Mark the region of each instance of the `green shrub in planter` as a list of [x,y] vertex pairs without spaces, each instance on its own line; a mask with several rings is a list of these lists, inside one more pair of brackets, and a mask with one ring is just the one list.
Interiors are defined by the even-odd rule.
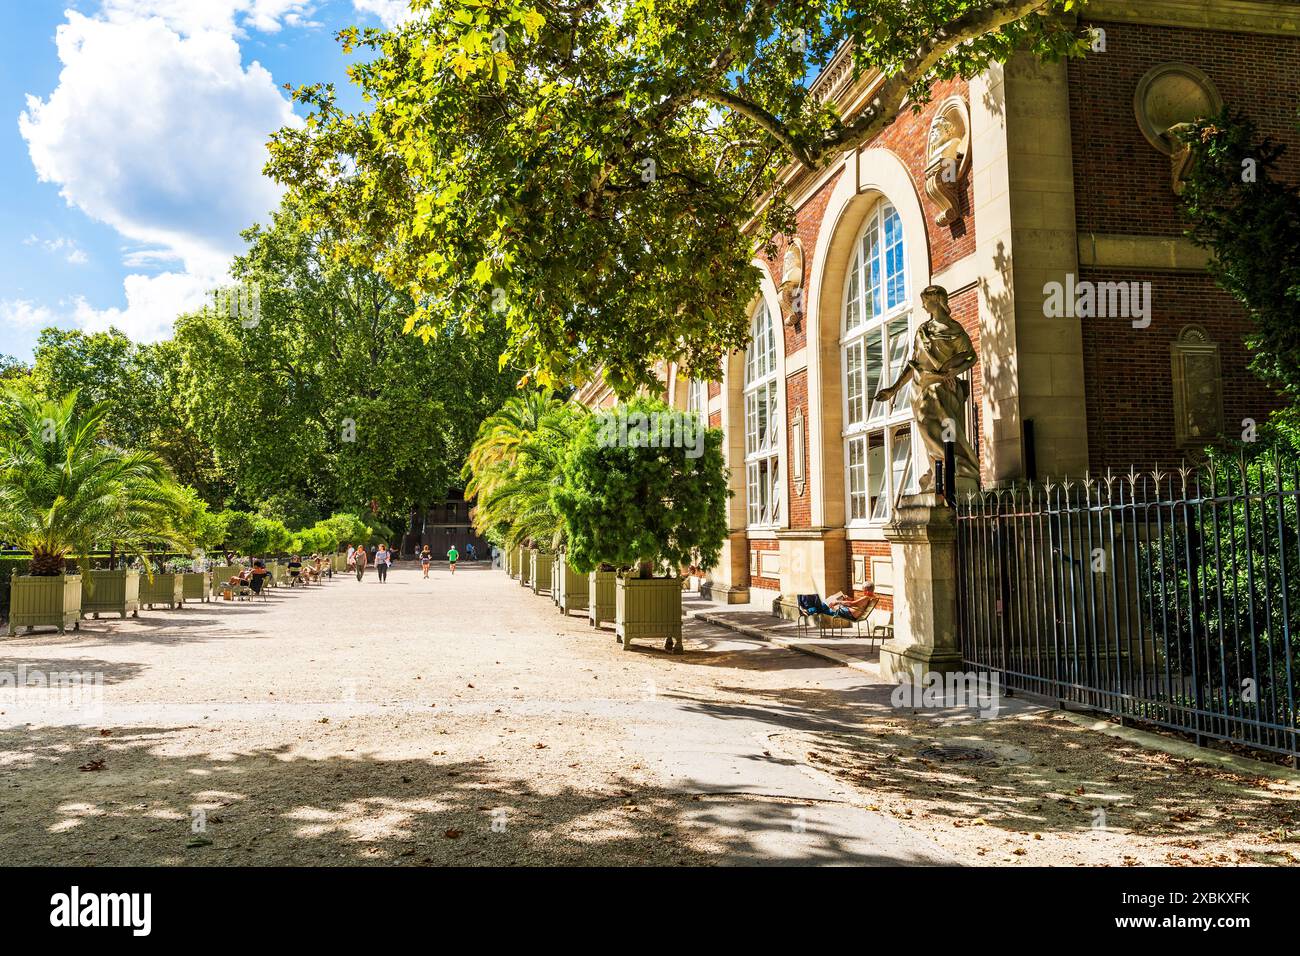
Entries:
[[13,637],[20,626],[29,630],[39,626],[54,626],[62,634],[70,626],[75,630],[79,628],[81,610],[82,580],[79,575],[37,576],[15,574],[11,577],[8,634]]
[[101,613],[116,613],[123,619],[129,614],[139,617],[141,572],[127,569],[119,570],[91,570],[86,572],[82,598],[82,613],[98,618]]
[[[727,476],[720,430],[705,428],[699,416],[678,411],[655,399],[638,398],[616,408],[595,413],[583,423],[562,459],[562,479],[553,493],[554,510],[563,517],[569,561],[578,572],[592,572],[606,565],[624,569],[616,589],[615,612],[616,632],[626,647],[631,640],[647,637],[664,638],[666,647],[681,652],[681,592],[679,570],[688,564],[707,569],[717,565],[726,535]],[[656,567],[667,571],[664,577],[654,578]]]
[[170,608],[178,608],[183,606],[183,575],[175,573],[155,572],[151,581],[147,575],[142,575],[140,579],[140,604],[151,608],[156,605],[166,605]]

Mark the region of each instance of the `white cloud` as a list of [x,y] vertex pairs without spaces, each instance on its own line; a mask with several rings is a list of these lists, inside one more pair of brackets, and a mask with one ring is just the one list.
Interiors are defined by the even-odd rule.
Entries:
[[0,301],[0,323],[26,329],[41,328],[56,324],[57,318],[53,311],[43,306],[37,305],[28,300],[15,299]]
[[380,19],[386,28],[391,29],[415,17],[410,8],[408,0],[353,0],[353,4],[356,11],[363,14],[372,14]]
[[221,282],[221,277],[169,272],[153,276],[129,275],[123,280],[127,303],[125,308],[96,309],[82,297],[75,298],[70,318],[76,325],[88,332],[105,331],[111,327],[116,328],[135,341],[150,342],[166,338],[170,335],[174,318],[182,313],[195,311],[210,301],[209,291]]
[[56,34],[62,69],[57,87],[45,100],[31,95],[18,123],[40,180],[57,184],[66,202],[118,231],[138,249],[125,255],[126,268],[143,268],[167,261],[182,268],[156,276],[130,275],[123,280],[127,307],[98,310],[82,299],[76,306],[74,320],[90,329],[112,324],[143,339],[164,336],[178,313],[202,300],[200,288],[222,283],[232,255],[243,247],[239,233],[277,207],[282,191],[262,174],[269,134],[282,126],[300,122],[268,71],[255,62],[245,67],[234,34],[241,26],[271,31],[306,15],[310,5],[296,0],[107,0],[101,17],[88,17],[71,10]]
[[86,264],[89,260],[87,255],[78,245],[75,240],[65,237],[57,237],[53,239],[44,239],[33,234],[23,241],[25,245],[38,246],[53,254],[62,255],[68,263],[75,265]]
[[103,0],[103,16],[113,22],[128,23],[155,17],[162,19],[170,30],[189,36],[206,31],[215,31],[229,36],[244,35],[249,29],[269,33],[278,32],[281,28],[313,25],[309,18],[316,4],[310,0]]

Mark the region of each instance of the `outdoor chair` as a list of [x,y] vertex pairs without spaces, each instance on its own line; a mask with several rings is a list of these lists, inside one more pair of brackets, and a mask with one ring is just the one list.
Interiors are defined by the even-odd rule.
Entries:
[[[878,605],[880,599],[874,595],[859,617],[853,618],[833,613],[828,613],[829,608],[818,594],[803,594],[797,596],[800,630],[807,634],[814,619],[817,625],[819,638],[825,638],[833,631],[847,630],[851,625],[855,638],[863,638],[863,625]],[[866,633],[868,640],[884,639],[885,628],[881,625],[874,625]],[[892,625],[887,630],[892,637]]]
[[253,596],[259,596],[264,602],[266,599],[266,585],[269,578],[269,574],[265,575],[253,575],[249,581],[249,588]]

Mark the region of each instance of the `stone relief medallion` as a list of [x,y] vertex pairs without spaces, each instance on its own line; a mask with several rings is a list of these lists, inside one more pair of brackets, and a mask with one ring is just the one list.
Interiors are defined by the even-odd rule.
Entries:
[[1216,114],[1223,108],[1223,101],[1210,78],[1198,68],[1185,64],[1172,62],[1159,65],[1146,73],[1138,83],[1134,98],[1134,109],[1139,128],[1152,146],[1171,159],[1171,187],[1176,194],[1182,194],[1193,156],[1189,147],[1178,138],[1178,131],[1186,125]]
[[935,220],[938,225],[949,225],[960,217],[961,184],[970,169],[970,123],[968,107],[962,97],[954,96],[942,101],[932,120],[928,134],[925,179],[926,194],[940,208]]

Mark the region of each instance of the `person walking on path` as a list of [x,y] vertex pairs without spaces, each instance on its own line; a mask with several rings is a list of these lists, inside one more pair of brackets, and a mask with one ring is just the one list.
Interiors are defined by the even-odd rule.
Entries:
[[355,545],[349,544],[347,551],[346,565],[349,570],[354,569],[354,561],[356,550]]
[[428,579],[432,557],[430,547],[426,544],[421,552],[420,557],[423,575],[423,579]]
[[453,542],[447,554],[451,574],[454,574],[459,556],[459,552]]
[[391,561],[391,553],[387,548],[386,543],[381,543],[376,553],[375,562],[376,568],[380,582],[386,582],[387,574]]
[[354,561],[357,581],[362,581],[368,560],[367,554],[364,547],[359,547],[354,554]]

